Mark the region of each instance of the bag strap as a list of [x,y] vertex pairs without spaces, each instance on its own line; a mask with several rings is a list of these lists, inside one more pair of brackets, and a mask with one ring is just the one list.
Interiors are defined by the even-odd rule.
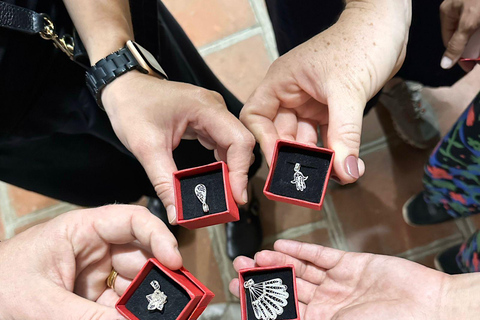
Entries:
[[6,3],[2,1],[0,3],[0,26],[10,29],[30,34],[37,34],[44,30],[45,24],[44,16],[32,10]]
[[66,34],[61,37],[57,34],[53,21],[45,14],[36,12],[32,10],[0,1],[0,27],[22,32],[28,34],[38,34],[44,39],[53,41],[54,46],[66,54],[70,59],[86,69],[88,68],[88,57],[78,35],[74,32],[74,37]]

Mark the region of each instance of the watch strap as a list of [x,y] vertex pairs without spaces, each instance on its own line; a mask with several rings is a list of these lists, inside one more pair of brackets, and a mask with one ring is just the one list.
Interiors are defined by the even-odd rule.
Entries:
[[101,93],[103,88],[120,76],[131,70],[137,70],[145,74],[149,72],[141,66],[127,47],[123,47],[123,48],[107,56],[99,61],[86,72],[86,83],[89,90],[95,98],[98,105],[103,109],[103,106],[101,100]]

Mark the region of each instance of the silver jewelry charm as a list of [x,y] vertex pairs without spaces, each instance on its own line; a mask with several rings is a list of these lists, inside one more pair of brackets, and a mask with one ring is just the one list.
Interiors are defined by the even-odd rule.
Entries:
[[201,184],[197,184],[195,188],[195,194],[200,202],[202,203],[203,212],[205,213],[209,212],[209,207],[206,203],[206,195],[207,191],[205,185]]
[[274,320],[283,313],[284,309],[282,308],[287,305],[287,301],[289,294],[287,291],[287,286],[283,284],[282,280],[279,278],[265,281],[256,284],[252,278],[244,283],[244,287],[249,291],[251,303],[255,316],[259,320]]
[[147,307],[149,311],[157,310],[162,311],[167,301],[167,297],[164,292],[160,291],[160,284],[155,280],[150,282],[151,286],[154,288],[154,292],[152,294],[145,296],[149,303]]
[[299,163],[296,163],[294,169],[294,174],[293,181],[291,181],[291,183],[296,185],[297,192],[298,191],[304,191],[306,188],[306,184],[305,182],[308,178],[308,176],[304,176],[304,174],[300,171],[300,167],[301,167]]

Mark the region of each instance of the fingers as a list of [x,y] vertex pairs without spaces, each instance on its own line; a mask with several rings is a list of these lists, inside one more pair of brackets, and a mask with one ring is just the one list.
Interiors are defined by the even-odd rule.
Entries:
[[334,169],[335,176],[339,178],[342,183],[353,183],[364,173],[359,171],[359,165],[358,161],[363,114],[365,103],[359,99],[352,98],[347,95],[336,94],[330,97],[328,102],[329,108],[329,120],[327,138],[327,144],[329,148],[335,150]]
[[132,279],[136,276],[140,269],[142,268],[149,258],[153,257],[152,254],[141,249],[137,246],[132,244],[126,244],[124,245],[115,245],[111,247],[111,264],[116,271],[121,275],[127,278]]
[[149,137],[145,137],[145,140],[142,140],[139,144],[130,145],[130,148],[145,170],[158,196],[161,200],[166,209],[170,224],[176,224],[176,212],[174,196],[173,177],[172,179],[173,174],[177,169],[172,154],[172,148],[167,146],[171,144]]
[[297,117],[294,110],[282,108],[278,108],[278,113],[275,118],[273,122],[277,130],[278,134],[281,139],[292,141],[296,141],[297,129]]
[[[48,294],[51,300],[47,301],[44,305],[44,307],[48,307],[50,305],[54,306],[53,310],[49,313],[48,318],[53,320],[76,319],[86,319],[113,320],[124,319],[113,306],[109,307],[80,297],[59,287],[55,287],[52,293]],[[110,289],[112,295],[108,296],[102,297],[101,302],[104,304],[111,304],[113,300],[112,296],[116,294]],[[57,301],[61,303],[52,304],[51,301]]]
[[255,262],[260,266],[271,266],[292,264],[294,266],[297,277],[309,282],[313,284],[321,284],[325,277],[325,271],[324,269],[301,260],[280,252],[268,251],[260,251],[255,256]]
[[447,48],[441,61],[441,67],[445,69],[451,68],[459,59],[462,55],[469,40],[472,35],[480,26],[480,7],[475,4],[465,7],[462,2],[454,1],[444,1],[440,7],[442,28],[442,37]]
[[280,106],[280,103],[274,92],[266,86],[260,86],[247,101],[240,115],[240,119],[245,126],[251,131],[260,145],[268,165],[270,166],[273,155],[274,147],[276,142],[280,137],[273,122]]
[[339,261],[343,258],[346,252],[318,245],[317,245],[288,240],[278,240],[274,245],[275,250],[298,259],[310,262],[316,266],[324,269],[327,271],[336,266]]
[[296,140],[299,142],[305,143],[313,145],[317,145],[318,139],[318,135],[316,122],[306,119],[299,118],[297,127],[298,127],[296,135]]
[[[82,224],[69,231],[72,236],[72,243],[76,251],[76,256],[83,255],[82,259],[76,259],[86,264],[91,263],[88,248],[92,246],[92,239],[87,235],[93,233],[99,237],[105,242],[113,244],[125,244],[137,240],[144,246],[151,249],[152,253],[162,264],[171,269],[176,270],[182,266],[182,259],[178,249],[178,245],[176,240],[162,221],[149,212],[146,208],[138,206],[126,205],[112,205],[93,209],[84,210],[81,215]],[[77,230],[80,228],[84,230]]]
[[255,144],[255,140],[252,134],[222,105],[217,109],[217,113],[213,115],[210,111],[202,114],[200,120],[203,124],[203,128],[215,142],[218,148],[216,155],[221,158],[226,157],[226,161],[228,165],[229,171],[230,184],[232,188],[232,193],[235,199],[238,204],[245,204],[248,200],[247,184],[248,182],[248,173]]

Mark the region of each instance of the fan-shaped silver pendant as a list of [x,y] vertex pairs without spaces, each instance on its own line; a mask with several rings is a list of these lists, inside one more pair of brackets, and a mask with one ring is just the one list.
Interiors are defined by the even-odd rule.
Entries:
[[283,284],[282,280],[280,278],[264,281],[256,284],[252,278],[244,283],[244,286],[249,292],[251,303],[255,316],[259,320],[274,320],[283,313],[284,309],[288,302],[287,301],[289,294],[287,291],[287,286]]

